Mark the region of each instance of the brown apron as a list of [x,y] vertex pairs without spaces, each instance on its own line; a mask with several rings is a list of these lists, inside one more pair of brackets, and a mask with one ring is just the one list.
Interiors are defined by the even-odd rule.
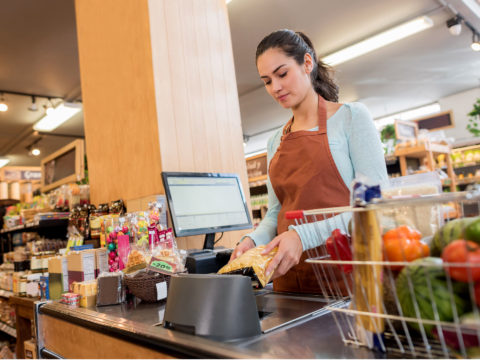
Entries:
[[[284,127],[281,142],[269,165],[269,177],[276,195],[281,204],[281,209],[278,215],[277,234],[280,234],[288,230],[288,226],[294,224],[294,221],[285,219],[285,212],[295,210],[308,210],[349,205],[350,192],[340,175],[331,154],[327,134],[327,116],[325,100],[319,95],[318,100],[318,131],[312,131],[306,130],[291,132],[290,129],[293,122],[293,117]],[[315,276],[313,265],[303,262],[310,256],[304,250],[299,264],[293,267],[287,274],[274,280],[274,290],[283,292],[322,293],[319,284],[320,279]],[[333,266],[336,278],[340,281],[342,275],[335,266]],[[319,247],[308,252],[312,254],[319,251]]]

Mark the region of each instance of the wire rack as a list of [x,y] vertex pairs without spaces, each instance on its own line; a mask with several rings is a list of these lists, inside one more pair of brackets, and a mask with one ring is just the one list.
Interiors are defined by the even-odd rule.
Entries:
[[[475,304],[480,304],[480,288],[476,294],[475,286],[480,270],[480,257],[454,262],[442,261],[439,256],[445,253],[442,248],[464,236],[467,226],[474,223],[480,212],[480,192],[462,192],[392,200],[384,200],[362,207],[347,207],[288,212],[285,217],[295,220],[296,225],[305,224],[301,229],[317,237],[322,246],[308,250],[308,262],[312,264],[317,280],[328,303],[327,309],[331,310],[343,342],[355,346],[364,346],[384,352],[390,357],[437,358],[480,357],[471,353],[471,347],[480,346],[480,308]],[[411,245],[428,244],[428,251],[441,251],[435,258],[421,245],[420,256],[412,256]],[[454,269],[460,270],[468,278],[458,281],[458,274],[452,277]],[[415,239],[401,240],[409,237],[398,229],[413,231]]]

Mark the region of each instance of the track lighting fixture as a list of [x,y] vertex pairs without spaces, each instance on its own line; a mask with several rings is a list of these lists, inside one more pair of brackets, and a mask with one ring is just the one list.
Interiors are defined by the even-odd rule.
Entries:
[[447,20],[446,24],[449,30],[450,34],[454,36],[458,36],[461,34],[462,28],[462,22],[463,18],[459,15],[456,16]]
[[480,37],[478,33],[474,32],[472,34],[472,42],[471,47],[473,51],[480,51]]
[[39,156],[41,152],[37,144],[42,140],[42,136],[41,136],[36,139],[29,145],[25,148],[28,150],[28,154],[31,156]]
[[243,135],[243,143],[244,147],[246,147],[248,140],[249,142],[250,137],[251,136]]
[[32,103],[31,104],[28,108],[29,111],[37,111],[38,109],[38,107],[36,103],[36,98],[37,97],[33,96],[30,98],[32,99]]
[[473,51],[480,51],[480,36],[478,30],[459,13],[455,11],[455,16],[447,20],[446,24],[448,28],[450,33],[455,36],[461,35],[462,27],[462,22],[472,33],[472,40],[471,47]]
[[3,92],[1,93],[0,94],[0,112],[6,112],[8,110],[8,106],[5,101]]

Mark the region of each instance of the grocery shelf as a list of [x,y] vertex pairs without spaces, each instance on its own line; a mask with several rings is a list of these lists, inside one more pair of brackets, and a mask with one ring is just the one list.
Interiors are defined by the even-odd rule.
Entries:
[[0,233],[7,233],[27,231],[35,231],[40,229],[53,227],[62,226],[66,227],[68,224],[68,218],[63,219],[56,219],[40,220],[38,224],[33,222],[31,222],[7,229],[0,230]]
[[13,292],[11,291],[0,289],[0,297],[11,298],[9,297],[13,296]]
[[0,331],[1,331],[11,336],[16,338],[17,337],[17,333],[16,329],[7,324],[3,322],[0,322]]
[[0,206],[10,206],[16,204],[16,203],[20,202],[20,200],[14,199],[0,199]]
[[385,159],[386,165],[390,165],[395,164],[398,160],[398,159],[395,155],[391,155],[391,154],[389,155],[385,155]]
[[459,179],[457,177],[457,185],[463,185],[467,184],[480,183],[480,177],[465,177],[467,178]]
[[252,210],[261,210],[263,208],[268,208],[268,205],[266,204],[264,205],[262,205],[252,206]]

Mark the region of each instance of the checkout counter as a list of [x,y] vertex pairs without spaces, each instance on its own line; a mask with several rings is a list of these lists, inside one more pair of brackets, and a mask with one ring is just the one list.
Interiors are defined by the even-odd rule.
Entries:
[[[35,318],[39,358],[250,358],[371,358],[384,356],[367,349],[344,345],[332,314],[323,308],[327,303],[321,298],[274,293],[269,287],[254,292],[262,330],[260,335],[233,341],[216,341],[175,330],[165,329],[162,324],[166,303],[135,303],[89,308],[75,308],[56,302],[37,302]],[[340,302],[338,306],[346,306]]]

